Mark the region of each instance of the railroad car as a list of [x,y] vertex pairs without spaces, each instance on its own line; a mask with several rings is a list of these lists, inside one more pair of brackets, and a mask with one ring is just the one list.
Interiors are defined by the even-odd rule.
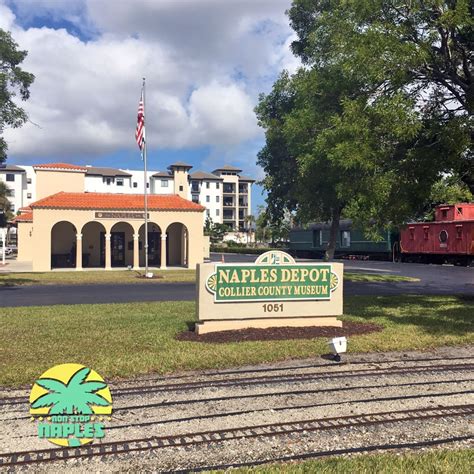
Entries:
[[449,263],[471,265],[474,255],[474,203],[459,203],[452,205],[443,205],[435,207],[435,220],[431,222],[412,222],[402,227],[400,234],[400,248],[402,261],[428,263]]
[[[380,231],[381,240],[375,241],[366,238],[363,231],[358,229],[353,226],[352,220],[348,219],[344,219],[340,221],[340,227],[337,239],[335,256],[339,258],[356,258],[367,259],[392,260],[394,256],[393,252],[398,250],[398,232],[386,231]],[[330,232],[330,223],[313,223],[304,228],[300,227],[293,228],[290,232],[290,238],[289,249],[290,253],[297,257],[316,258],[323,258],[328,243]]]

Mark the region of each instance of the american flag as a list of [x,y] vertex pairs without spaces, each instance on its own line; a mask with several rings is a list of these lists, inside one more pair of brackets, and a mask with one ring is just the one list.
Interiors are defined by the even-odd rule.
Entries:
[[137,123],[135,135],[135,138],[140,150],[143,150],[145,142],[145,121],[144,110],[143,89],[142,91],[141,96],[138,108]]

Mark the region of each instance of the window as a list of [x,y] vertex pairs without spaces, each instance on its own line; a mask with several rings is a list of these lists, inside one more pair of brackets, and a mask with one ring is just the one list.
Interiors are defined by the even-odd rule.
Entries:
[[191,188],[192,192],[199,192],[199,182],[197,181],[192,181]]
[[209,189],[210,187],[210,182],[206,182],[206,189]]
[[112,183],[112,179],[110,178],[106,178],[106,184],[109,185]]
[[429,226],[425,226],[423,227],[424,235],[424,240],[428,240],[429,236]]
[[9,189],[9,191],[8,196],[11,197],[15,197],[15,190],[13,189]]
[[210,210],[208,209],[207,208],[206,213],[207,217],[210,217]]
[[11,182],[15,181],[15,176],[16,175],[8,173],[10,174],[6,174],[6,180],[7,182]]
[[350,247],[351,243],[350,236],[350,231],[341,231],[341,247]]
[[462,230],[463,226],[461,225],[456,225],[456,239],[462,240]]
[[163,179],[162,181],[161,179],[161,187],[168,187],[168,181],[167,179]]
[[210,197],[208,194],[206,197],[206,202],[210,203],[208,202],[210,202]]
[[149,185],[151,184],[147,183],[146,184],[147,189],[151,186]]
[[27,198],[30,199],[32,198],[32,193],[27,193]]
[[216,196],[216,202],[219,203],[220,201],[220,196]]
[[133,188],[137,188],[138,186],[137,182],[133,182]]
[[447,210],[442,210],[442,218],[447,218]]
[[410,240],[414,240],[415,232],[415,231],[414,227],[409,227]]
[[118,178],[116,181],[117,186],[123,186],[124,184],[124,180],[122,178]]
[[196,203],[199,203],[199,196],[194,194],[193,196],[192,194],[192,201]]
[[313,230],[313,247],[318,247],[322,245],[322,231],[320,230]]
[[31,184],[32,183],[32,179],[31,178],[27,178],[27,184]]
[[457,207],[457,213],[460,215],[464,214],[463,213],[463,208],[461,207]]
[[179,186],[179,190],[181,193],[184,189],[182,185]]
[[216,216],[220,216],[220,211],[218,208],[216,211]]
[[220,183],[218,182],[216,182],[216,189],[220,189]]

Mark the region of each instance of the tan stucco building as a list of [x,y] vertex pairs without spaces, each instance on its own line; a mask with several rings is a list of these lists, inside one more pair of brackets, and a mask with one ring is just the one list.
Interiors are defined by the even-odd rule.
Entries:
[[[55,164],[37,174],[37,185],[42,197],[16,218],[18,229],[18,260],[32,262],[33,271],[48,271],[55,268],[97,268],[130,267],[137,269],[145,265],[144,196],[139,194],[86,193],[83,186],[84,168]],[[148,257],[150,266],[162,268],[173,267],[195,268],[196,264],[202,262],[208,250],[208,240],[203,234],[203,215],[206,208],[177,194],[148,196]]]

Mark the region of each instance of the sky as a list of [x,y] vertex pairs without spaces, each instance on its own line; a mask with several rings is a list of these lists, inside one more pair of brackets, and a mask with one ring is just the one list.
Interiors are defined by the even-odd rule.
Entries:
[[[134,136],[142,79],[146,77],[146,124],[149,169],[163,170],[174,161],[185,161],[193,165],[193,170],[210,171],[226,163],[243,168],[243,174],[263,179],[263,171],[256,165],[256,155],[264,144],[264,133],[259,127],[253,110],[261,93],[267,93],[281,70],[295,71],[299,64],[289,50],[294,36],[285,13],[292,0],[0,0],[0,28],[10,31],[14,39],[29,54],[21,66],[36,76],[30,99],[22,104],[29,115],[29,123],[18,129],[5,129],[4,135],[9,147],[7,163],[26,164],[61,162],[140,169],[142,164]],[[255,185],[253,196],[253,213],[264,200],[261,187]]]

